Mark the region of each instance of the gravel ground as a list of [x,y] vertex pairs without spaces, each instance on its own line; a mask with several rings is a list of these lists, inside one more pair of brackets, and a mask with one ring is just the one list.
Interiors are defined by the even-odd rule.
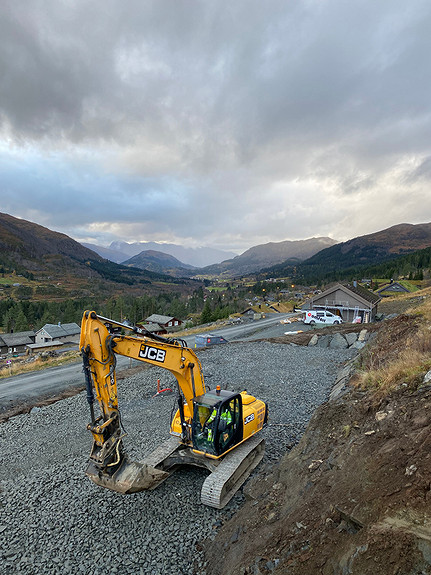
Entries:
[[[0,425],[0,573],[5,574],[66,574],[104,575],[109,574],[193,575],[205,573],[199,542],[215,535],[217,529],[234,514],[243,501],[241,490],[224,510],[217,510],[200,505],[200,491],[206,472],[199,469],[181,469],[154,491],[125,496],[95,486],[84,474],[92,436],[86,429],[89,415],[84,392],[76,396],[13,418]],[[198,351],[207,385],[213,388],[218,384],[227,389],[246,390],[269,403],[269,424],[263,432],[266,440],[266,453],[261,467],[275,462],[300,438],[314,409],[327,399],[337,371],[343,362],[352,357],[352,352],[260,342],[231,344]],[[129,434],[125,441],[126,447],[133,458],[141,458],[168,437],[168,429],[175,398],[173,394],[154,396],[158,378],[162,387],[175,387],[175,379],[165,370],[151,367],[119,383],[119,398],[124,426]]]

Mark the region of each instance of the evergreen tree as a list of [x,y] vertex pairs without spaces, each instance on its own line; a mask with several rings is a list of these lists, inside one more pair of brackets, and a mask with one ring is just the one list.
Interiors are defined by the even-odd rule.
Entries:
[[212,313],[209,301],[208,299],[205,303],[204,307],[201,314],[201,322],[202,324],[209,323],[212,321]]
[[76,321],[76,314],[75,307],[73,301],[69,299],[66,304],[63,315],[62,316],[62,322],[67,323],[77,322]]
[[3,329],[5,333],[10,333],[13,329],[14,325],[13,314],[12,308],[10,309],[4,313],[3,318]]
[[16,307],[15,328],[15,332],[27,331],[29,329],[27,317],[26,317],[21,305],[19,303]]

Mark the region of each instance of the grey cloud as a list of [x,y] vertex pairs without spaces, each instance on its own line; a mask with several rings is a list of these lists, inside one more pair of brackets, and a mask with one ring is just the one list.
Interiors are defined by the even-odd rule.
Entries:
[[[427,105],[426,95],[430,87],[430,74],[424,74],[431,35],[425,33],[429,27],[430,10],[424,2],[413,2],[415,10],[406,10],[404,3],[374,3],[314,2],[293,4],[282,2],[191,3],[187,2],[117,2],[37,3],[28,1],[25,12],[19,4],[11,2],[3,15],[0,33],[2,82],[1,103],[3,113],[17,133],[34,137],[43,135],[76,139],[113,137],[122,141],[145,129],[162,141],[187,142],[186,150],[208,146],[211,152],[215,137],[223,146],[225,139],[217,133],[217,125],[236,143],[240,162],[254,157],[264,143],[279,140],[290,146],[294,137],[314,135],[318,141],[335,138],[347,128],[380,122],[395,112],[404,116],[420,114]],[[408,90],[414,84],[418,90]]]
[[[120,0],[62,2],[27,0],[25,4],[4,0],[0,24],[0,131],[4,142],[14,142],[25,156],[27,146],[38,150],[33,166],[3,166],[0,176],[12,194],[2,194],[3,202],[14,212],[13,190],[28,191],[29,210],[53,211],[53,223],[75,219],[102,222],[116,221],[136,233],[138,222],[142,233],[187,237],[204,234],[214,242],[234,241],[247,247],[255,242],[315,235],[321,195],[329,199],[319,223],[322,235],[351,231],[345,201],[378,194],[389,203],[397,169],[401,188],[428,176],[427,162],[411,171],[406,158],[429,157],[431,6],[426,0],[372,2],[256,0],[194,2],[187,0]],[[31,207],[30,189],[39,193],[39,206]],[[357,219],[358,232],[369,224],[365,216]],[[84,157],[88,149],[90,170],[86,179]],[[61,160],[40,161],[45,156],[60,154]],[[50,199],[57,190],[57,212]]]

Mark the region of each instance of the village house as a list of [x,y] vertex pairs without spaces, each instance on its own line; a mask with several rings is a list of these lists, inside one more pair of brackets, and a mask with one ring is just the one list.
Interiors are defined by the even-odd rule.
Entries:
[[57,324],[46,324],[36,332],[35,343],[38,344],[44,344],[56,342],[65,343],[79,343],[80,335],[80,327],[75,323],[69,323],[61,324],[60,322]]
[[241,317],[246,320],[254,320],[263,319],[261,318],[266,316],[261,312],[257,312],[251,307],[248,308],[241,312]]
[[395,281],[391,280],[391,282],[385,284],[378,289],[377,292],[381,297],[386,297],[402,293],[410,293],[409,289],[400,283]]
[[149,331],[156,334],[161,335],[174,332],[180,330],[183,326],[184,322],[175,317],[156,314],[152,314],[152,315],[146,318],[144,322],[137,324],[143,327]]
[[337,284],[318,294],[307,300],[302,306],[302,310],[326,310],[340,316],[344,322],[352,322],[358,318],[364,323],[374,321],[377,311],[377,306],[382,297],[353,282],[352,284]]
[[9,333],[0,334],[0,355],[13,354],[24,353],[26,350],[26,346],[35,342],[35,331],[27,331],[23,332]]

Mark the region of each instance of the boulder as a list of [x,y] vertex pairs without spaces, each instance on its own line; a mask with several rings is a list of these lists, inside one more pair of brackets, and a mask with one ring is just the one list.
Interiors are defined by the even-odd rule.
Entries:
[[308,346],[315,346],[318,342],[319,337],[318,336],[317,334],[313,334],[313,335],[310,340],[308,344]]
[[345,349],[348,347],[348,343],[343,335],[339,333],[335,333],[332,338],[330,342],[328,347],[332,349]]
[[327,348],[328,347],[332,337],[331,335],[323,335],[318,338],[318,341],[316,345],[319,347]]
[[349,346],[353,345],[353,343],[357,341],[358,335],[358,334],[354,332],[349,332],[351,333],[344,334],[344,336]]

